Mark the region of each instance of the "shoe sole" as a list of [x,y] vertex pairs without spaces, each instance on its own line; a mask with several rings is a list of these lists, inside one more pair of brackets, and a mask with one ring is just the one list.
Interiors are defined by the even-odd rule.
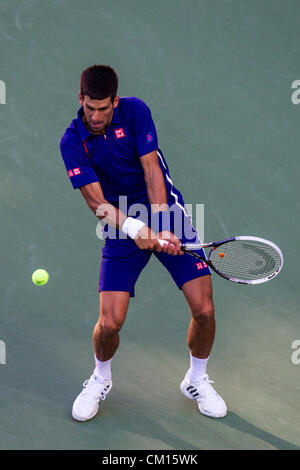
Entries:
[[[216,418],[216,419],[224,417],[227,415],[227,409],[224,413],[217,415],[213,415],[208,413],[201,409],[201,406],[197,400],[197,402],[198,408],[201,414],[211,418]],[[190,395],[186,390],[187,385],[185,381],[186,380],[183,380],[180,385],[180,389],[183,394],[188,398],[192,400],[196,400],[196,399],[190,396]]]
[[[89,420],[96,416],[99,410],[99,405],[97,409],[90,417],[84,418],[77,416],[73,409],[72,410],[72,417],[76,420],[82,422],[88,421]],[[111,384],[109,388],[106,392],[106,397],[108,394],[111,390],[112,386],[112,381]]]

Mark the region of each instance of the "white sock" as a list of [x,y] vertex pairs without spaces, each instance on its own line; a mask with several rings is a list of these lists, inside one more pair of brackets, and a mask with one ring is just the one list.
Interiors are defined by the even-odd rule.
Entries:
[[207,363],[209,359],[209,355],[208,357],[204,359],[200,359],[195,357],[190,353],[190,367],[189,378],[190,382],[197,382],[197,379],[201,376],[203,376],[206,372]]
[[104,379],[111,379],[111,366],[112,358],[108,360],[103,362],[97,359],[96,355],[94,353],[95,362],[96,366],[94,372],[96,375],[101,377]]

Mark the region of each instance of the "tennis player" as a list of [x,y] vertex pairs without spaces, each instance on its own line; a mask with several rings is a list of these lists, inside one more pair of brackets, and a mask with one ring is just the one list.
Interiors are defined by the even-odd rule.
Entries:
[[[79,188],[88,206],[102,222],[105,242],[102,252],[99,281],[100,315],[93,332],[95,369],[73,404],[72,413],[73,418],[80,421],[89,420],[97,414],[100,401],[105,399],[112,387],[111,365],[119,344],[119,334],[127,313],[130,297],[134,297],[136,281],[153,254],[168,270],[178,288],[183,292],[191,315],[187,336],[189,351],[189,368],[180,385],[181,392],[189,398],[196,399],[200,413],[215,418],[226,416],[227,410],[225,402],[212,386],[206,370],[215,335],[215,322],[210,269],[206,264],[181,251],[180,242],[200,243],[197,232],[192,225],[191,218],[185,211],[183,197],[173,184],[166,161],[158,145],[157,135],[149,107],[141,99],[134,97],[121,97],[117,94],[118,78],[114,69],[106,65],[93,65],[81,73],[79,97],[81,106],[75,119],[71,123],[61,140],[60,148],[67,172],[74,189]],[[163,239],[169,242],[162,246],[157,239]],[[126,209],[120,204],[126,197]]]

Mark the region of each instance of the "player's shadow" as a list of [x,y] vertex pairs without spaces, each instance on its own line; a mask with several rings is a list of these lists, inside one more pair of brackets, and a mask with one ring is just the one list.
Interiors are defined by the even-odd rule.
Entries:
[[[104,402],[105,407],[101,402],[101,409],[98,415],[85,425],[90,427],[96,433],[99,425],[109,433],[114,433],[116,428],[125,432],[147,436],[151,439],[156,439],[165,444],[169,448],[179,450],[201,450],[201,447],[193,445],[188,441],[175,434],[172,430],[172,425],[166,427],[160,424],[156,418],[147,412],[137,412],[137,409],[143,405],[137,400],[120,391],[113,399]],[[300,450],[300,447],[258,427],[241,417],[237,414],[229,410],[227,416],[223,418],[214,420],[197,414],[197,419],[210,420],[215,421],[215,426],[228,427],[254,437],[269,444],[279,450]],[[185,413],[190,413],[190,419],[193,420],[195,411],[191,411],[190,403],[181,405],[185,407]],[[243,448],[247,449],[246,442]],[[109,449],[113,450],[111,443]],[[68,407],[68,415],[71,413]],[[175,428],[179,427],[177,422]],[[130,447],[125,450],[130,450]]]
[[263,430],[256,426],[252,424],[235,413],[229,411],[228,415],[222,419],[222,424],[223,424],[239,431],[246,433],[264,441],[270,444],[274,447],[279,450],[300,450],[300,447],[294,444],[280,438],[268,432]]
[[[135,415],[134,420],[134,424],[132,427],[132,422],[126,420],[126,431],[137,432],[138,428],[142,430],[142,434],[151,438],[156,437],[172,448],[179,450],[202,450],[199,446],[192,445],[191,443],[175,435],[172,431],[172,427],[167,429],[160,425],[155,419],[143,414],[139,416],[133,413]],[[229,411],[227,417],[215,420],[217,426],[227,426],[245,434],[251,435],[271,445],[276,449],[281,450],[300,450],[300,447],[292,443],[280,438],[273,434],[263,430],[244,419],[235,413]],[[111,408],[109,412],[108,409],[105,414],[107,416],[114,411]],[[211,418],[203,417],[199,416],[199,419],[213,419]],[[118,423],[121,428],[123,423]],[[113,408],[117,407],[121,404],[113,406]],[[128,396],[126,400],[128,403]]]
[[[176,435],[172,431],[172,426],[168,429],[161,425],[154,417],[152,418],[148,415],[144,413],[139,415],[134,412],[134,422],[130,421],[127,421],[125,427],[123,421],[119,423],[118,428],[126,432],[130,432],[134,434],[141,434],[144,438],[148,436],[152,443],[156,438],[164,447],[158,447],[154,446],[147,450],[157,450],[161,449],[165,450],[169,449],[182,450],[193,450],[197,451],[202,449],[196,446]],[[107,411],[106,417],[109,418],[108,414],[113,410]],[[99,421],[104,417],[98,417]],[[131,450],[134,448],[129,448],[126,450]]]

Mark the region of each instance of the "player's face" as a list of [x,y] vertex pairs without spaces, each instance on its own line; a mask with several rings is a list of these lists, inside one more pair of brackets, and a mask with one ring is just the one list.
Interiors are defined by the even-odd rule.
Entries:
[[86,119],[86,123],[92,133],[104,134],[112,120],[114,109],[118,104],[119,100],[119,96],[116,97],[112,103],[111,97],[106,98],[102,100],[94,100],[86,95],[82,98],[81,94],[79,92],[79,98],[80,102],[83,107],[84,114]]

